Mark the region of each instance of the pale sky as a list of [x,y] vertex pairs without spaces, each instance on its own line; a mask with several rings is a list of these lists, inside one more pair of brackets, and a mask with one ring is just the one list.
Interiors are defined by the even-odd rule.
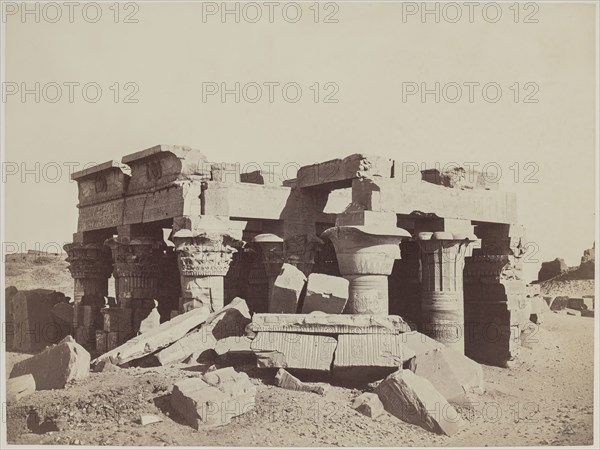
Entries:
[[[502,16],[493,24],[496,11],[475,10],[469,19],[466,5],[459,3],[461,18],[455,21],[457,11],[441,10],[439,24],[433,15],[420,16],[420,3],[360,3],[320,5],[317,24],[313,2],[299,4],[303,16],[293,24],[297,9],[277,3],[270,23],[268,5],[257,3],[263,16],[252,24],[258,10],[240,10],[239,24],[232,15],[220,17],[220,2],[203,6],[198,3],[140,3],[120,10],[117,24],[112,3],[102,4],[102,18],[91,24],[97,11],[76,9],[70,24],[67,6],[54,24],[57,11],[47,10],[22,17],[19,10],[5,10],[5,164],[2,172],[6,175],[5,243],[29,248],[69,242],[76,227],[77,186],[69,180],[68,166],[78,169],[159,144],[179,144],[201,149],[210,160],[262,164],[266,162],[309,164],[359,152],[386,155],[400,162],[431,166],[436,162],[476,163],[502,168],[501,189],[518,193],[518,218],[539,250],[526,267],[527,279],[535,278],[541,261],[563,257],[569,265],[578,264],[581,254],[594,242],[595,176],[595,4],[538,4],[540,10],[510,9],[512,3],[501,5]],[[236,103],[233,96],[207,95],[212,86],[232,88],[240,82],[240,102]],[[440,97],[408,95],[410,87],[433,89],[440,82]],[[34,91],[39,82],[39,103],[33,93],[21,98],[22,88]],[[103,90],[97,102],[92,103],[96,85]],[[303,93],[297,102],[291,102],[299,85]],[[473,102],[469,101],[468,86],[474,86]],[[269,82],[273,88],[273,103],[269,102]],[[502,97],[492,103],[499,85]],[[263,96],[255,102],[257,84]],[[462,89],[462,96],[456,100],[456,85]],[[55,103],[57,91],[56,82],[63,94]],[[127,94],[138,103],[124,103]],[[327,95],[339,102],[325,103]]]

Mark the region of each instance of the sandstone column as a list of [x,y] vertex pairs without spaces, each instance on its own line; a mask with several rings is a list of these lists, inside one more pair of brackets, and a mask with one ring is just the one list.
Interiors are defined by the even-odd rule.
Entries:
[[422,292],[422,323],[424,333],[447,346],[464,354],[465,344],[464,299],[463,288],[463,272],[466,254],[470,243],[476,240],[474,235],[445,232],[422,232],[417,234],[416,239],[420,247]]
[[367,211],[357,211],[342,214],[338,216],[335,227],[330,228],[323,233],[323,237],[330,240],[334,245],[341,275],[349,281],[349,297],[344,313],[351,314],[368,314],[387,315],[389,307],[388,294],[388,277],[391,273],[394,261],[400,257],[400,250],[399,245],[402,239],[411,236],[405,229],[395,227],[396,217],[395,213]]
[[248,261],[250,265],[248,281],[248,300],[250,308],[253,312],[268,312],[268,299],[270,298],[273,285],[281,270],[284,260],[284,240],[277,235],[269,233],[257,235],[252,239],[247,249]]
[[220,310],[224,305],[224,277],[228,272],[232,259],[233,253],[237,251],[235,246],[241,244],[242,230],[235,228],[234,224],[226,217],[201,215],[202,216],[186,216],[175,219],[172,237],[177,252],[181,283],[180,311],[184,312],[191,309],[203,306],[209,307],[211,311]]
[[106,333],[107,351],[121,344],[134,335],[139,329],[140,322],[151,312],[155,305],[154,301],[159,297],[158,280],[160,262],[164,254],[164,243],[160,240],[149,236],[135,237],[117,236],[106,241],[106,245],[110,247],[112,253],[113,261],[117,307],[104,309],[103,314],[111,316],[104,323],[104,332]]
[[74,243],[64,245],[64,249],[68,255],[67,260],[70,264],[69,269],[74,280],[74,327],[76,341],[88,349],[94,348],[95,332],[101,323],[100,309],[104,304],[104,297],[108,295],[108,280],[111,275],[112,267],[109,249],[101,243]]

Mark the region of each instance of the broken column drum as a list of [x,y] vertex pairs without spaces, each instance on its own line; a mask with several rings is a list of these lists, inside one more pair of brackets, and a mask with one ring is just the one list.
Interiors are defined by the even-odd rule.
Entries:
[[323,233],[323,237],[329,239],[334,245],[341,275],[349,281],[349,297],[344,313],[349,314],[371,314],[388,315],[388,277],[392,271],[394,260],[400,258],[400,250],[399,245],[402,239],[411,236],[406,230],[394,227],[358,226],[338,226],[330,228]]
[[470,243],[476,240],[475,235],[462,235],[445,232],[424,232],[417,235],[416,239],[419,244],[421,261],[422,295],[422,321],[425,334],[463,354],[465,338],[463,280],[463,272],[466,254]]
[[172,240],[176,246],[181,282],[181,291],[180,308],[182,312],[205,305],[212,311],[220,310],[224,305],[224,278],[229,269],[233,255],[238,250],[233,246],[241,244],[241,230],[231,229],[229,220],[211,216],[199,216],[198,221],[191,226],[177,230],[173,233]]

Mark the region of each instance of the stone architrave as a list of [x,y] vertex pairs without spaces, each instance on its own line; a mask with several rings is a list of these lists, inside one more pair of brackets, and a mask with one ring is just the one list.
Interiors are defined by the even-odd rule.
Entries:
[[400,250],[399,245],[401,240],[411,236],[406,230],[395,226],[397,216],[393,213],[368,211],[347,212],[338,216],[335,227],[328,229],[323,233],[323,237],[330,240],[334,245],[341,275],[349,281],[348,301],[344,313],[349,314],[372,314],[387,315],[389,310],[388,299],[388,277],[391,273],[394,261],[400,258]]
[[181,282],[181,288],[180,311],[184,311],[205,305],[212,311],[217,311],[224,307],[224,278],[229,269],[233,255],[241,245],[242,231],[235,228],[229,219],[217,216],[200,216],[181,217],[174,221],[172,240],[176,246]]
[[415,237],[420,246],[422,278],[422,322],[425,333],[434,339],[463,354],[465,350],[465,336],[463,274],[465,259],[469,244],[478,240],[474,235],[445,232],[421,232]]

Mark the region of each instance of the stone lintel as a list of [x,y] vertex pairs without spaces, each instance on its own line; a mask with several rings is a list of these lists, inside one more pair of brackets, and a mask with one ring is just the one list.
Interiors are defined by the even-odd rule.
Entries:
[[517,218],[516,197],[515,193],[485,190],[462,190],[436,185],[422,181],[404,183],[397,179],[388,179],[380,177],[376,179],[354,179],[352,186],[352,203],[368,210],[377,211],[393,211],[397,214],[419,217],[458,219],[505,224],[515,223]]

